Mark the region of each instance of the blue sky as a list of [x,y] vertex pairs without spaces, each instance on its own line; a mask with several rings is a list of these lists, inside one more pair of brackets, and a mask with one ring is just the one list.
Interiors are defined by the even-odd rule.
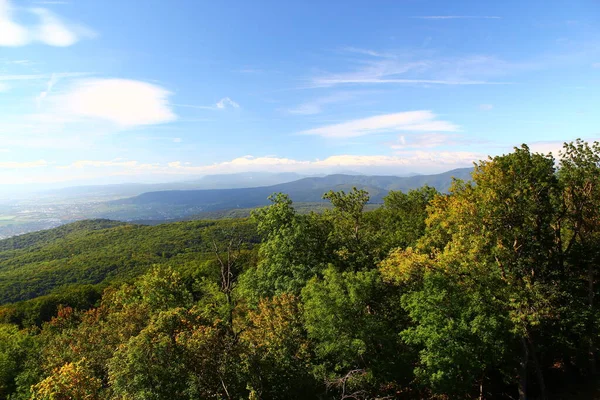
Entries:
[[242,1],[208,2],[196,0],[78,0],[56,1],[0,0],[0,183],[69,183],[179,180],[198,175],[247,171],[292,171],[309,174],[342,171],[394,174],[439,172],[465,166],[488,155],[501,154],[526,141],[536,151],[556,153],[562,142],[579,137],[592,140],[600,137],[600,23],[600,4],[596,1],[423,1]]

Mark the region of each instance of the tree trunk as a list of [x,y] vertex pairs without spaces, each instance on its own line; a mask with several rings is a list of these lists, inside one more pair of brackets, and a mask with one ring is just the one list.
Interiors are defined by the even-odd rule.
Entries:
[[[590,313],[591,318],[593,318],[594,300],[594,270],[593,266],[594,262],[592,260],[588,265],[588,302]],[[590,373],[595,375],[596,371],[596,361],[594,343],[593,336],[594,338],[593,325],[593,320],[590,324],[590,336],[588,346],[588,352]]]
[[527,368],[529,356],[529,348],[527,344],[526,340],[523,336],[521,339],[522,348],[523,352],[522,357],[520,363],[519,384],[518,388],[519,396],[519,400],[527,400]]
[[547,394],[544,377],[543,375],[543,371],[538,361],[538,360],[533,341],[529,338],[530,351],[534,365],[540,391],[540,400],[547,400]]
[[483,377],[480,381],[479,388],[479,400],[484,400],[483,389]]

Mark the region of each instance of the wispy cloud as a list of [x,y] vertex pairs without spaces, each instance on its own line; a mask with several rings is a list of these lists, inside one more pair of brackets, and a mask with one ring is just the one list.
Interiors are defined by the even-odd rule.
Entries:
[[245,74],[260,74],[264,72],[264,70],[263,69],[255,68],[244,68],[240,69],[234,71]]
[[469,16],[461,15],[431,15],[429,16],[413,16],[410,18],[417,19],[438,20],[461,19],[500,19],[503,17],[497,16],[477,16],[473,15]]
[[232,100],[228,97],[225,97],[215,104],[218,109],[224,109],[228,107],[237,108],[241,107],[239,105],[239,104]]
[[324,106],[337,103],[348,101],[353,99],[357,97],[358,93],[340,92],[341,93],[336,93],[329,96],[321,97],[314,100],[303,103],[295,107],[289,109],[286,111],[290,114],[301,115],[314,115],[323,112]]
[[24,59],[10,60],[4,59],[0,59],[0,64],[11,65],[32,66],[30,65],[36,64],[30,60]]
[[319,86],[327,87],[342,84],[418,84],[441,85],[502,85],[511,84],[511,82],[491,82],[483,80],[466,80],[454,79],[450,80],[436,79],[389,79],[367,78],[356,78],[352,79],[344,78],[328,78],[324,79],[318,79],[314,81]]
[[65,166],[59,166],[56,168],[63,169],[75,168],[80,169],[90,167],[96,168],[111,167],[146,168],[147,169],[152,167],[150,166],[157,166],[160,164],[143,164],[136,161],[131,161],[120,159],[115,159],[107,161],[89,160],[79,160]]
[[453,132],[459,130],[458,126],[450,122],[436,119],[436,115],[430,111],[424,110],[381,115],[360,119],[350,121],[338,124],[329,125],[300,132],[300,134],[307,135],[316,135],[328,138],[344,138],[357,137],[377,133],[399,131],[421,131]]
[[42,74],[8,74],[4,75],[0,74],[0,81],[19,81],[42,80],[54,79],[80,77],[84,76],[89,75],[89,73],[81,72],[75,72],[73,73],[64,73]]
[[41,103],[48,95],[52,90],[54,86],[58,81],[59,77],[55,74],[52,74],[50,79],[47,84],[46,89],[46,90],[41,92],[36,98],[36,102],[39,109]]
[[36,160],[38,161],[24,162],[16,162],[8,161],[0,162],[0,168],[5,169],[26,169],[31,168],[44,167],[49,165],[47,161],[43,160]]
[[[93,37],[97,34],[85,26],[78,24],[74,24],[66,22],[56,14],[45,8],[39,7],[27,9],[20,9],[16,10],[11,4],[10,0],[0,0],[0,46],[18,47],[37,42],[53,46],[64,47],[73,45],[81,39]],[[17,12],[34,16],[37,21],[33,24],[27,25],[19,23],[15,16]]]
[[350,47],[343,47],[341,50],[344,52],[359,54],[380,58],[394,58],[394,55],[390,53],[382,52],[369,49],[360,48],[354,47],[348,46]]
[[432,57],[429,53],[418,52],[413,54],[401,53],[381,53],[369,50],[359,52],[350,51],[355,54],[367,55],[349,63],[355,65],[354,69],[346,72],[328,73],[322,73],[311,78],[309,87],[330,87],[338,85],[397,84],[444,85],[486,85],[509,84],[512,82],[493,81],[489,79],[508,74],[513,71],[525,68],[525,65],[512,63],[491,56],[475,55],[447,58]]
[[213,105],[208,106],[202,105],[180,104],[172,104],[177,107],[188,108],[198,109],[215,110],[222,110],[228,108],[240,108],[239,104],[228,97],[226,97],[221,99]]
[[480,104],[479,107],[480,110],[484,111],[488,111],[492,110],[494,106],[491,104]]

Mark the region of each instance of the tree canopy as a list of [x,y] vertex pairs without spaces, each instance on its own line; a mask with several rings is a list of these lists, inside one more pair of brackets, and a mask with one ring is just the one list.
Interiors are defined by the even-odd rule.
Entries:
[[568,142],[558,156],[533,153],[526,145],[476,164],[471,181],[455,181],[447,194],[426,186],[409,192],[391,191],[380,208],[366,211],[370,193],[357,188],[324,194],[332,207],[321,213],[299,214],[287,194],[274,193],[269,206],[253,211],[251,218],[219,222],[192,222],[145,227],[98,221],[0,242],[0,286],[4,305],[0,306],[0,397],[11,399],[374,399],[544,399],[596,381],[599,337],[598,272],[600,257],[600,143]]

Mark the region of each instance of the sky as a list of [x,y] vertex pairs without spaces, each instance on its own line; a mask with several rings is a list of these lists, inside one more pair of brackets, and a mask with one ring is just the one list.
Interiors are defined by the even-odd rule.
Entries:
[[600,137],[600,2],[596,0],[467,1],[427,0],[328,1],[72,0],[58,1],[0,0],[0,184],[52,184],[173,181],[208,174],[260,171],[311,174],[345,171],[386,174],[435,173],[465,166],[526,143],[535,151],[557,154],[563,142],[581,138],[592,141]]

